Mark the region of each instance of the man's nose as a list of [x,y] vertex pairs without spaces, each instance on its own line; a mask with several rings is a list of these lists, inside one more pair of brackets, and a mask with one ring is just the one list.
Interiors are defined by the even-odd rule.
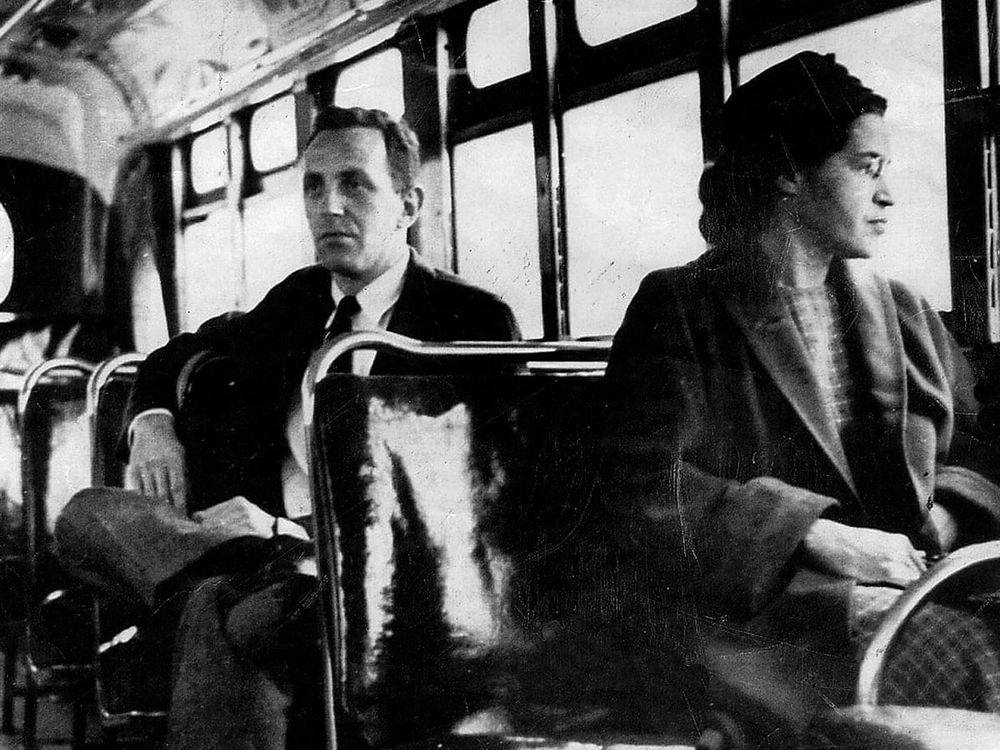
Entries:
[[326,209],[330,214],[341,215],[344,213],[344,197],[340,191],[336,189],[327,190],[326,199]]

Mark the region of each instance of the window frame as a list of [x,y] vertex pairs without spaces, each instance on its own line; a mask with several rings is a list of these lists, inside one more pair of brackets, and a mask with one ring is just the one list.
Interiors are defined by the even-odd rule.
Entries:
[[[435,109],[418,128],[426,152],[428,146],[442,162],[442,223],[453,244],[449,257],[454,265],[454,178],[450,162],[456,145],[529,122],[535,135],[536,174],[546,338],[568,338],[571,304],[566,287],[566,269],[573,259],[567,248],[561,160],[562,112],[685,73],[698,72],[704,159],[710,160],[718,151],[719,118],[726,92],[739,82],[742,55],[926,0],[777,0],[763,5],[747,0],[698,0],[695,9],[597,45],[585,43],[575,22],[576,0],[540,0],[529,4],[531,71],[481,88],[474,87],[461,63],[467,50],[468,24],[473,14],[494,0],[446,3],[437,12],[404,21],[393,35],[350,57],[321,67],[307,62],[297,95],[318,105],[332,101],[340,72],[367,57],[395,47],[401,52],[406,111]],[[954,306],[963,313],[948,322],[967,344],[1000,340],[1000,213],[989,187],[998,183],[994,111],[1000,98],[1000,54],[995,36],[990,50],[982,52],[971,41],[987,21],[979,18],[978,0],[938,1],[943,17],[949,243]],[[178,139],[185,175],[177,226],[222,208],[242,200],[265,191],[266,176],[253,170],[246,138],[240,158],[245,170],[239,184],[198,196],[190,181],[190,151],[194,133]],[[233,113],[228,120],[247,127],[252,110],[283,94]],[[309,106],[298,105],[300,139],[308,129]],[[982,56],[991,56],[991,80],[981,82]],[[446,42],[434,48],[433,33]],[[983,287],[989,286],[992,298],[986,300]],[[417,102],[412,86],[425,98]]]

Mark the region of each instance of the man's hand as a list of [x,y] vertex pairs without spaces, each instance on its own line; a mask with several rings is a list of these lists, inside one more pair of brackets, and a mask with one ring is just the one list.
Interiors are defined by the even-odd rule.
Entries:
[[803,541],[804,550],[814,565],[827,572],[853,579],[860,583],[871,584],[890,584],[905,587],[917,579],[926,569],[926,562],[923,554],[914,548],[906,536],[873,529],[853,527],[826,519],[818,519],[810,528]]
[[269,539],[272,535],[275,518],[244,497],[236,496],[218,504],[192,514],[192,518],[208,530],[225,530],[237,536],[254,536]]
[[126,487],[136,489],[146,496],[171,504],[185,513],[187,504],[187,481],[185,453],[174,429],[173,418],[166,414],[154,413],[139,416],[132,425],[133,434],[129,462],[126,474]]

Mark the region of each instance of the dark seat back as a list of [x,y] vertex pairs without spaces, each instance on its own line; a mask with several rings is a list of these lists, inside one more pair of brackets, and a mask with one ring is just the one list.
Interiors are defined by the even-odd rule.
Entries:
[[317,455],[323,457],[324,508],[316,508],[318,522],[334,522],[339,586],[333,597],[341,604],[335,648],[337,710],[340,735],[358,731],[375,747],[465,733],[538,736],[649,730],[644,714],[662,687],[636,653],[621,607],[616,568],[606,556],[593,509],[598,471],[596,449],[603,393],[600,376],[502,375],[357,378],[330,374],[318,385],[316,407]]
[[22,489],[28,550],[32,554],[47,551],[52,525],[58,512],[74,492],[88,487],[90,478],[90,443],[85,414],[87,380],[93,368],[83,361],[68,359],[48,360],[30,373],[19,397],[18,410],[21,446]]
[[204,352],[195,355],[181,373],[178,384],[178,434],[185,447],[189,479],[189,511],[201,510],[241,494],[272,515],[282,515],[280,460],[285,448],[283,444],[268,443],[265,438],[277,432],[265,423],[272,410],[263,407],[250,373],[245,372],[236,358]]
[[19,395],[18,410],[20,432],[25,558],[27,562],[25,593],[26,629],[26,659],[30,669],[70,663],[89,668],[89,611],[68,594],[70,583],[56,563],[51,550],[51,531],[56,515],[76,491],[86,488],[90,482],[90,443],[85,414],[87,380],[93,366],[79,360],[66,358],[46,361],[29,373]]
[[121,487],[125,485],[125,472],[126,464],[119,449],[122,426],[131,390],[135,380],[137,366],[144,359],[144,355],[132,353],[115,356],[101,363],[96,369],[88,384],[87,399],[87,410],[89,418],[92,450],[91,457],[91,485],[96,486]]

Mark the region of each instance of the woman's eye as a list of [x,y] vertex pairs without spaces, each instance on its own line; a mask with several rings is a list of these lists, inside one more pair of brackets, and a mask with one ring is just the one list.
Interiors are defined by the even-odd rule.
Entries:
[[884,170],[886,163],[883,159],[874,159],[867,161],[864,165],[863,170],[866,175],[872,179],[876,179],[880,178]]

